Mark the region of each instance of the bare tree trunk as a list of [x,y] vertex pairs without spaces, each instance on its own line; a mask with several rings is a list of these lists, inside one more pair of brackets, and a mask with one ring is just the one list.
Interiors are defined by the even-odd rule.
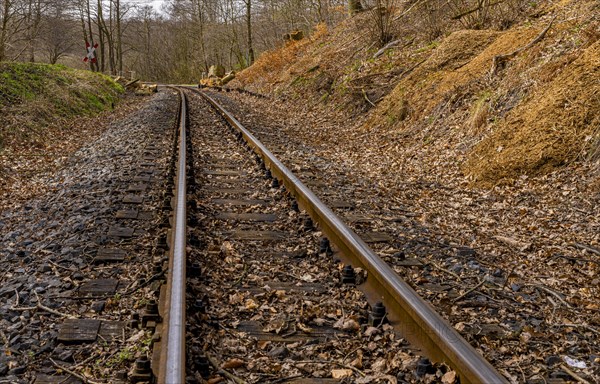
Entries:
[[122,54],[123,56],[122,47],[122,38],[121,19],[120,0],[115,0],[116,24],[116,50],[118,66],[118,74],[122,76],[123,68],[123,61]]
[[101,72],[104,72],[106,67],[105,56],[105,21],[104,21],[102,0],[97,0],[97,16],[98,34],[100,53],[99,68]]
[[[90,1],[92,0],[84,0],[86,4],[86,13],[87,25],[89,36],[89,43],[92,48],[95,44],[93,34],[92,23],[90,5]],[[90,60],[90,66],[93,71],[97,71],[99,70],[99,66],[97,60]]]
[[382,47],[390,41],[392,37],[391,32],[391,20],[390,9],[394,4],[394,0],[375,0],[375,6],[369,11],[373,20],[374,27],[373,31],[379,47]]
[[11,19],[11,3],[9,0],[5,0],[2,9],[2,23],[0,31],[0,61],[5,60],[6,52],[6,46],[8,38],[8,26]]
[[35,62],[34,44],[33,39],[34,41],[34,11],[34,7],[33,0],[28,0],[28,8],[26,20],[27,28],[26,38],[27,38],[28,51],[29,57],[28,59],[31,63]]
[[[0,2],[1,5],[0,10],[0,28],[0,61],[7,60],[8,51],[7,50],[11,45],[12,39],[27,28],[27,22],[26,15],[18,12],[19,3],[12,0],[5,0]],[[20,51],[23,52],[24,48]]]
[[329,12],[329,7],[327,1],[328,0],[319,0],[317,1],[318,11],[318,21],[321,23],[326,23],[327,25],[331,24],[331,22]]
[[253,64],[255,60],[254,50],[253,48],[252,31],[251,12],[251,8],[252,0],[245,0],[246,8],[246,18],[247,34],[248,56],[248,61],[247,65],[249,66]]
[[114,75],[116,71],[115,44],[114,46],[114,28],[113,24],[114,20],[114,10],[113,1],[109,1],[109,9],[108,26],[106,26],[106,21],[104,21],[104,29],[106,37],[108,44],[108,60],[110,71],[110,73]]
[[82,29],[83,37],[85,42],[88,43],[90,42],[86,28],[85,19],[85,13],[82,6],[81,8],[80,6],[80,20]]
[[145,24],[146,42],[145,46],[146,56],[146,60],[148,60],[151,56],[151,52],[152,42],[151,35],[150,22],[146,19]]
[[194,3],[197,8],[194,13],[196,20],[196,24],[198,27],[198,33],[203,65],[203,71],[207,73],[209,69],[210,65],[208,62],[206,51],[205,32],[205,23],[207,22],[207,18],[205,16],[205,11],[204,6],[201,0],[196,0],[198,1]]

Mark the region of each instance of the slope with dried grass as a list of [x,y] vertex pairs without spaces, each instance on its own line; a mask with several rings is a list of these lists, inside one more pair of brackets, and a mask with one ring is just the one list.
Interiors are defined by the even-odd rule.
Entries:
[[538,87],[534,93],[512,110],[496,129],[475,148],[466,164],[466,169],[479,181],[491,181],[520,174],[529,174],[544,173],[575,160],[581,155],[592,160],[596,158],[600,149],[598,145],[600,138],[600,63],[600,41],[596,41],[593,45],[583,51],[580,57],[568,65],[548,83]]
[[[314,36],[300,44],[273,51],[240,75],[240,86],[294,99],[305,105],[331,111],[343,111],[346,117],[357,118],[356,131],[378,132],[403,150],[398,154],[420,151],[425,139],[431,157],[445,156],[439,148],[453,148],[456,166],[470,179],[489,185],[526,174],[549,172],[576,159],[590,159],[598,152],[597,121],[598,102],[597,41],[600,36],[600,6],[596,1],[566,1],[557,2],[539,2],[525,19],[507,30],[457,30],[438,40],[430,41],[416,29],[418,13],[404,21],[396,44],[377,56],[377,48],[369,42],[368,15],[358,15],[329,30],[322,28]],[[507,58],[494,67],[497,57]],[[271,67],[265,63],[279,63]]]

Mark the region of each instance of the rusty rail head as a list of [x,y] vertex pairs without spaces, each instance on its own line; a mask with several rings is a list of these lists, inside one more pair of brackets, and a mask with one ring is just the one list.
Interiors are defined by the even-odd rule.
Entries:
[[508,384],[507,380],[499,373],[445,320],[405,282],[356,234],[314,194],[231,114],[205,93],[200,93],[218,110],[231,125],[241,133],[246,141],[263,160],[273,176],[281,180],[287,189],[297,200],[299,204],[319,225],[321,229],[351,263],[354,267],[363,267],[369,274],[365,287],[370,298],[383,302],[386,307],[389,320],[409,342],[423,349],[426,355],[436,361],[443,361],[457,371],[463,383]]
[[158,380],[159,384],[185,383],[185,332],[186,324],[185,319],[186,269],[186,197],[187,193],[186,178],[186,137],[187,115],[187,102],[184,92],[179,90],[180,101],[178,151],[178,159],[176,171],[174,225],[172,232],[169,259],[169,270],[167,284],[163,328],[160,352],[160,366]]

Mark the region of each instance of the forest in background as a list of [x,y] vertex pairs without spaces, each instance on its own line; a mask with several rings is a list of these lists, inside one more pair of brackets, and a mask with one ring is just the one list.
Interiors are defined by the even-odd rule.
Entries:
[[[379,48],[409,33],[423,40],[433,40],[456,29],[506,29],[535,7],[535,1],[509,0],[279,0],[167,0],[159,11],[150,5],[134,1],[111,0],[0,0],[0,61],[60,63],[79,68],[85,68],[113,75],[135,76],[147,81],[180,82],[197,82],[208,70],[211,65],[219,64],[230,70],[238,71],[250,66],[260,54],[285,44],[285,37],[296,31],[301,31],[308,37],[317,25],[332,27],[358,12],[369,12],[368,32],[373,48]],[[83,62],[86,52],[85,45],[96,46],[95,62]],[[357,32],[365,30],[364,26],[357,26]]]

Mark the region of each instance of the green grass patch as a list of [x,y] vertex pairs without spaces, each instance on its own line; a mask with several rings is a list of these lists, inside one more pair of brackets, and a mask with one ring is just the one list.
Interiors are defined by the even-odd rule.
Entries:
[[108,76],[88,71],[77,70],[60,65],[2,62],[0,66],[0,151],[9,146],[18,145],[39,144],[43,137],[44,128],[52,125],[61,124],[70,119],[82,116],[92,116],[108,109],[112,109],[124,91],[123,87],[115,82]]

